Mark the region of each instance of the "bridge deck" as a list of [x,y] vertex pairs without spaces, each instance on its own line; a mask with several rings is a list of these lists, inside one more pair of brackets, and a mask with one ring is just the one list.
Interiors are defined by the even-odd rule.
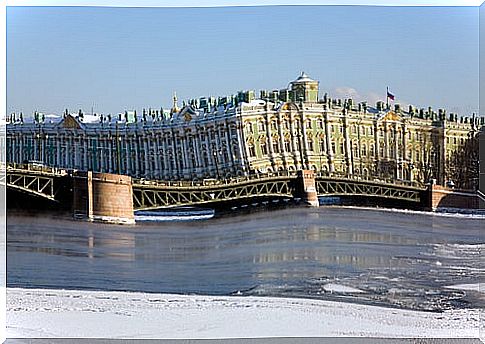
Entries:
[[[278,173],[254,175],[226,180],[178,181],[159,181],[139,179],[132,179],[133,203],[134,209],[147,209],[191,205],[198,205],[218,202],[231,201],[256,197],[294,197],[297,177],[296,173],[284,172]],[[348,178],[317,175],[315,179],[316,192],[320,196],[351,196],[376,197],[386,198],[418,203],[422,201],[423,193],[427,188],[419,185],[409,185],[373,180],[366,180],[358,178]],[[72,177],[72,173],[64,169],[31,166],[27,165],[8,165],[6,181],[8,187],[31,193],[52,200],[56,200],[59,184]]]

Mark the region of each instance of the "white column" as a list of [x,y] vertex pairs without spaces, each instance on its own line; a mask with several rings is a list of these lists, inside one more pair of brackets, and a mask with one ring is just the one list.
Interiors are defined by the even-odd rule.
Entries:
[[146,178],[149,178],[151,174],[151,162],[149,152],[148,140],[145,132],[144,132],[142,137],[141,138],[143,144],[144,150],[145,164],[145,169],[144,174]]
[[89,145],[88,147],[89,136],[83,135],[84,153],[84,161],[83,170],[86,171],[89,169],[88,152]]
[[131,175],[132,175],[131,161],[130,157],[131,147],[131,138],[130,138],[127,133],[123,141],[125,145],[125,149],[126,169],[126,174]]

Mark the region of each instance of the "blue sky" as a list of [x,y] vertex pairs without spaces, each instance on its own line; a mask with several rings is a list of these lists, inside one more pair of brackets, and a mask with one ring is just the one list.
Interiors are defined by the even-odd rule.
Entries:
[[184,8],[7,7],[7,110],[30,113],[34,110],[60,114],[66,107],[74,111],[81,108],[88,112],[94,104],[95,112],[116,113],[131,108],[170,107],[173,90],[182,99],[210,95],[227,95],[243,89],[283,88],[303,70],[320,82],[321,95],[326,92],[333,96],[351,96],[357,100],[375,101],[384,98],[387,85],[395,95],[397,102],[425,107],[441,107],[464,115],[478,110],[478,7],[399,7],[272,6],[266,7]]

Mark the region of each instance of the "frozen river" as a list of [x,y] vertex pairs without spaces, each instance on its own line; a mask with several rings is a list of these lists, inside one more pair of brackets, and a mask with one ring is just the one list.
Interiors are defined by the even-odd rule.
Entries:
[[[170,221],[150,221],[131,226],[117,226],[73,221],[66,217],[36,217],[10,213],[8,217],[7,287],[109,290],[186,294],[301,297],[369,304],[419,310],[435,310],[483,307],[483,295],[476,286],[485,280],[481,251],[485,246],[483,231],[485,220],[483,216],[446,216],[414,213],[332,207],[321,207],[316,209],[299,208],[265,211],[186,222]],[[457,289],[449,288],[457,284],[464,285]]]

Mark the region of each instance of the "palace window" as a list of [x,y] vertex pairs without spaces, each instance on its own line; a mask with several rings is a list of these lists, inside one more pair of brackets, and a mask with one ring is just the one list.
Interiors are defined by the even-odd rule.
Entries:
[[352,124],[352,128],[351,131],[352,129],[352,134],[356,134],[357,130],[357,128],[355,124],[353,126]]
[[336,151],[336,146],[335,142],[331,142],[332,151],[335,155]]
[[250,144],[249,146],[248,144],[249,157],[254,157],[256,156],[255,149],[254,145]]
[[291,152],[291,146],[290,141],[289,139],[285,139],[284,143],[285,147],[285,151],[287,152]]
[[275,153],[279,153],[279,144],[278,139],[277,137],[273,137],[272,142],[273,152]]
[[367,148],[366,144],[363,144],[361,148],[361,155],[365,157],[366,155],[367,157]]
[[245,125],[247,133],[248,132],[249,133],[253,133],[253,127],[251,122],[247,122]]
[[227,146],[224,146],[223,150],[222,151],[223,162],[226,163],[228,163],[230,159],[229,155],[229,151]]
[[322,129],[324,128],[324,123],[323,119],[318,119],[318,126],[321,130]]
[[319,148],[321,153],[325,152],[325,140],[322,139],[319,144]]
[[371,157],[373,157],[375,152],[374,151],[374,146],[372,143],[369,148],[369,152]]
[[353,153],[354,157],[358,157],[359,153],[358,155],[358,148],[356,144],[354,144],[353,147]]
[[344,144],[343,142],[340,142],[340,154],[344,154],[345,153]]
[[268,148],[267,141],[266,139],[262,139],[261,142],[261,149],[262,155],[267,155],[268,153]]
[[204,150],[202,153],[202,159],[204,166],[205,167],[209,166],[209,163],[207,151]]
[[264,121],[260,120],[262,121],[258,121],[258,130],[259,132],[263,132],[267,129],[266,128]]
[[291,129],[290,128],[290,123],[288,119],[285,119],[284,124],[284,128],[287,130]]
[[277,121],[275,120],[274,119],[271,123],[271,128],[273,131],[277,131],[278,127],[277,125]]
[[307,120],[305,123],[307,129],[311,129],[312,128],[311,121],[311,120]]
[[313,151],[314,149],[313,144],[313,140],[310,138],[309,137],[307,141],[308,149],[309,151]]

